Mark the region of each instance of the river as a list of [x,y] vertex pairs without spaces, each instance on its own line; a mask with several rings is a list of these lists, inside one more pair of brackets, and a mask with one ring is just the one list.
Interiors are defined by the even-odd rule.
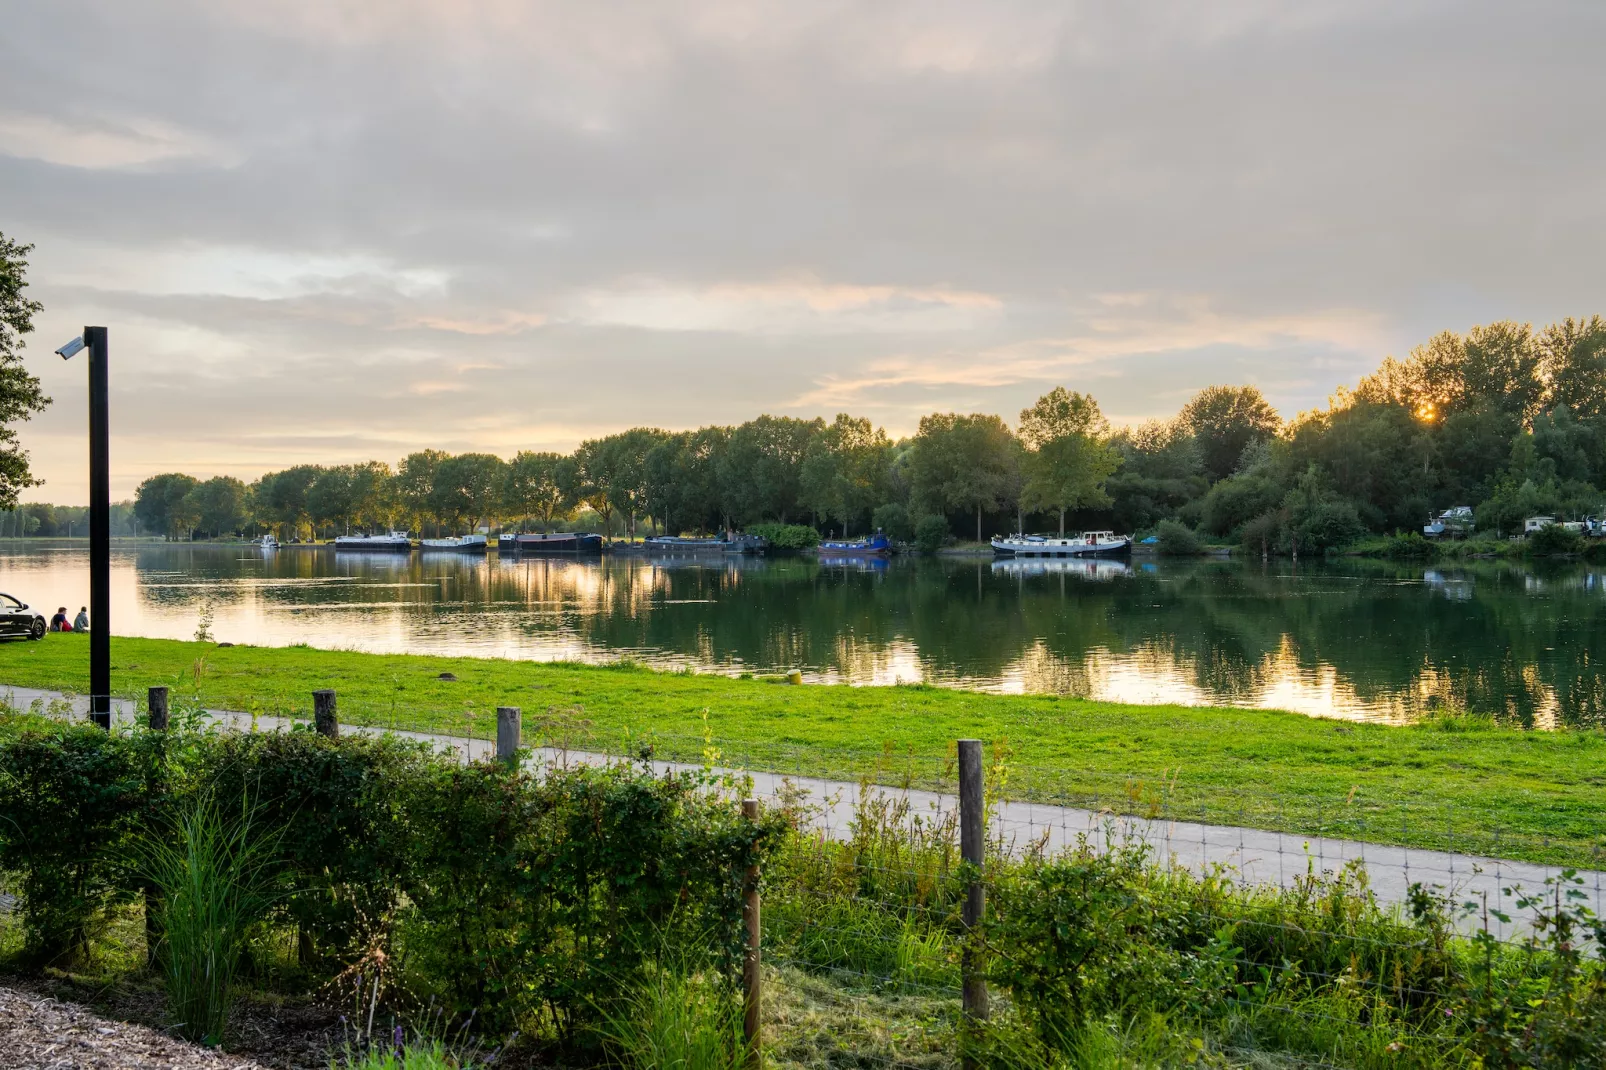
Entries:
[[[1261,706],[1356,719],[1407,721],[1448,708],[1471,710],[1523,725],[1606,724],[1606,690],[1595,669],[1606,657],[1606,571],[1580,564],[1537,569],[1496,562],[1434,567],[1354,561],[1320,563],[1144,560],[1118,562],[909,559],[869,562],[809,558],[514,560],[445,554],[371,555],[292,547],[271,554],[243,545],[177,544],[118,547],[112,557],[112,631],[124,635],[193,639],[205,618],[215,639],[240,643],[596,662],[628,657],[656,665],[735,673],[801,669],[806,679],[871,684],[924,682],[990,691],[1052,693],[1128,702]],[[87,603],[89,555],[80,544],[12,542],[0,546],[0,589],[48,611]]]

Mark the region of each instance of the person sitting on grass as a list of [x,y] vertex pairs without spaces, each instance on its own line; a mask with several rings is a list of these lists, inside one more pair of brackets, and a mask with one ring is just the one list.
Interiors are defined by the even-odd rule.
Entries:
[[58,607],[57,611],[51,619],[49,627],[52,632],[56,632],[71,631],[71,626],[66,615],[66,607]]
[[87,632],[89,628],[89,620],[87,612],[87,607],[81,607],[71,626],[73,631],[82,632]]

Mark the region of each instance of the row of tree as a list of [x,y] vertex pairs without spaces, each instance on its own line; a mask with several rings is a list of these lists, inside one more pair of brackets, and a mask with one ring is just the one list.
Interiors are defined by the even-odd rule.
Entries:
[[1431,512],[1459,503],[1477,506],[1480,527],[1509,532],[1532,513],[1585,514],[1599,509],[1606,483],[1606,321],[1595,317],[1543,328],[1505,322],[1439,336],[1333,397],[1327,407],[1285,423],[1253,386],[1214,386],[1197,393],[1174,418],[1112,431],[1093,397],[1057,387],[1009,423],[996,415],[941,413],[925,416],[912,437],[895,442],[867,419],[840,413],[831,421],[765,415],[736,427],[712,426],[687,431],[635,428],[584,442],[572,453],[522,451],[509,461],[487,453],[416,452],[397,464],[303,465],[264,475],[250,486],[229,476],[201,481],[178,472],[154,476],[139,487],[134,513],[147,532],[220,534],[262,524],[289,533],[401,527],[448,530],[505,525],[551,529],[582,513],[607,532],[706,532],[768,522],[806,522],[850,535],[878,527],[908,538],[920,516],[943,516],[956,533],[1088,525],[1143,533],[1165,519],[1269,549],[1323,549],[1374,531],[1415,530]]

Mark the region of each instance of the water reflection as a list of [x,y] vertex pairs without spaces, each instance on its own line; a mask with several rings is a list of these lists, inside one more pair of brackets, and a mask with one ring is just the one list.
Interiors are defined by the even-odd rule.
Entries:
[[[769,559],[714,555],[614,558],[604,562],[453,555],[342,554],[299,547],[266,554],[252,548],[201,545],[117,550],[113,567],[114,626],[119,633],[189,638],[208,607],[215,637],[238,642],[596,661],[627,655],[653,664],[731,671],[801,668],[812,679],[874,684],[923,681],[1000,691],[1051,693],[1128,701],[1269,706],[1340,717],[1405,720],[1445,706],[1470,708],[1524,724],[1606,723],[1606,692],[1595,669],[1606,652],[1606,573],[1579,565],[1533,570],[1496,563],[1427,568],[1352,562],[1318,567],[1273,563],[1054,560]],[[79,605],[87,601],[87,555],[83,550],[0,550],[0,587],[37,605]]]

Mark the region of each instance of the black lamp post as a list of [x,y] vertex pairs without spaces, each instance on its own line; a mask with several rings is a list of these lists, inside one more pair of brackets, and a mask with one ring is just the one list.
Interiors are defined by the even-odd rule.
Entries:
[[86,326],[82,335],[55,351],[67,360],[81,349],[89,349],[90,545],[90,717],[97,725],[109,731],[111,723],[111,707],[109,653],[109,407],[108,332],[106,327]]

